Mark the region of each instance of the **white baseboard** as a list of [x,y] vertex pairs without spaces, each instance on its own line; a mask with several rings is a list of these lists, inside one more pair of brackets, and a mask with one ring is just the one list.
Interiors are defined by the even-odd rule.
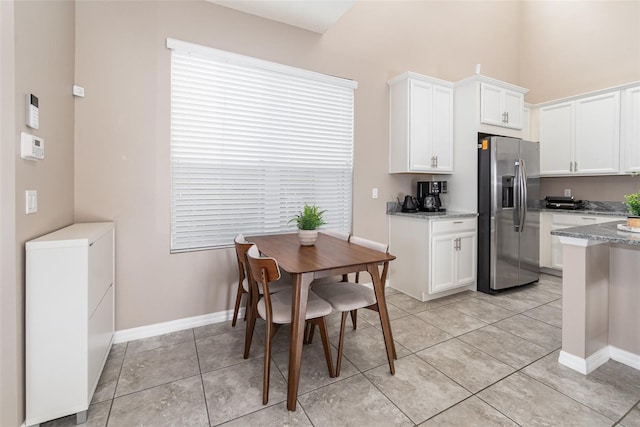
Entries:
[[634,368],[640,370],[640,355],[629,352],[618,348],[613,346],[609,346],[609,350],[611,359],[629,366]]
[[605,346],[587,358],[585,359],[579,357],[568,353],[564,351],[560,351],[558,362],[561,364],[585,375],[590,373],[611,359],[636,369],[640,370],[640,355],[635,354],[618,348],[613,346]]
[[[172,332],[228,321],[233,318],[233,310],[225,310],[227,311],[218,312],[160,323],[134,328],[116,331],[114,335],[114,344],[145,338],[156,336]],[[244,306],[239,311],[238,318],[242,319],[244,315]]]
[[[115,331],[113,343],[116,344],[144,338],[147,338],[164,334],[207,325],[217,323],[228,321],[233,318],[233,310],[227,310],[198,316],[139,327]],[[238,318],[240,319],[244,317],[244,307],[240,308]],[[373,289],[373,283],[371,282],[361,284]],[[389,286],[388,280],[384,286]]]
[[608,346],[606,346],[585,359],[571,354],[561,350],[558,361],[561,364],[585,375],[590,373],[609,360],[610,355]]

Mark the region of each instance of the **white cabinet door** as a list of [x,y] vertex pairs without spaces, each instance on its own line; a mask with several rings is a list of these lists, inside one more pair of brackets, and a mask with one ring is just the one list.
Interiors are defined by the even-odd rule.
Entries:
[[485,83],[481,83],[481,123],[497,126],[516,129],[522,129],[523,121],[524,95],[518,92]]
[[432,125],[431,113],[433,93],[433,86],[417,80],[410,80],[409,108],[409,171],[424,171],[432,169],[432,152],[431,148],[432,142]]
[[413,73],[407,73],[389,82],[390,90],[390,110],[389,173],[451,173],[453,169],[453,89],[443,84],[438,84],[435,79]]
[[477,245],[475,232],[469,232],[457,236],[458,240],[458,249],[456,252],[456,284],[458,285],[469,284],[475,282],[477,273],[476,264],[477,259],[476,254]]
[[574,102],[566,102],[540,108],[539,115],[540,163],[540,171],[541,175],[567,175],[573,173],[573,144],[575,137],[574,133],[575,125],[575,115]]
[[433,236],[431,240],[431,270],[430,293],[434,293],[447,290],[456,287],[455,274],[455,268],[456,236],[447,235],[441,236]]
[[477,247],[475,230],[463,233],[433,236],[431,240],[431,270],[430,293],[434,293],[443,291],[466,285],[472,284],[476,279],[476,249]]
[[614,174],[618,172],[619,166],[620,121],[620,91],[614,92],[576,100],[576,130],[574,164],[573,170],[574,174]]
[[439,172],[453,172],[453,92],[451,88],[433,85],[433,92],[432,123],[433,128],[432,147],[432,154],[434,157],[435,170]]
[[624,90],[622,109],[622,127],[623,131],[621,141],[621,170],[624,172],[640,172],[640,86]]
[[503,126],[503,115],[504,111],[502,105],[502,100],[503,92],[502,88],[484,83],[481,83],[481,114],[480,121],[483,123],[498,126]]
[[524,98],[523,94],[506,89],[504,89],[503,96],[503,109],[506,114],[504,126],[505,127],[516,129],[523,129]]

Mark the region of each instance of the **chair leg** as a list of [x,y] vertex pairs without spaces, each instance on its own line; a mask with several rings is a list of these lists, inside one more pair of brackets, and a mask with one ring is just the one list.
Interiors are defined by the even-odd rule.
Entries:
[[[241,303],[243,292],[244,294],[244,290],[241,283],[238,287],[237,293],[234,310],[232,323],[232,327],[235,327]],[[245,313],[245,319],[246,317],[246,311]]]
[[314,323],[318,322],[317,323],[319,327],[324,350],[325,357],[330,377],[332,378],[337,377],[334,370],[331,351],[331,347],[329,341],[327,325],[325,316],[317,319],[314,319]]
[[315,323],[311,322],[309,322],[309,330],[306,341],[306,344],[311,344],[312,342],[315,330]]
[[272,329],[272,325],[270,322],[266,322],[265,345],[264,367],[263,388],[263,405],[267,405],[268,401],[269,390],[270,370],[271,346]]
[[244,359],[248,359],[250,351],[252,340],[254,330],[257,317],[257,308],[254,304],[250,302],[247,306],[248,316],[246,324],[245,343],[244,356],[243,354]]
[[356,330],[357,328],[357,309],[355,310],[353,310],[349,313],[351,314],[351,318],[353,326],[353,329]]
[[340,331],[338,348],[338,352],[336,366],[336,377],[339,377],[341,368],[341,364],[343,351],[343,346],[345,330],[346,320],[348,312],[344,311],[346,312],[342,312],[341,324]]

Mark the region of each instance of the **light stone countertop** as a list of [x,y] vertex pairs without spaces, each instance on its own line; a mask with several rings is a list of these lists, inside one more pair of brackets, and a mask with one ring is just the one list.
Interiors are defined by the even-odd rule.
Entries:
[[636,246],[640,246],[640,233],[629,232],[618,230],[617,224],[625,224],[625,221],[614,221],[605,223],[561,229],[551,231],[551,235],[562,237],[567,237],[621,244]]
[[427,220],[441,219],[464,218],[473,218],[478,216],[478,213],[460,212],[456,211],[436,212],[414,212],[388,211],[387,214],[389,215],[410,217],[419,218]]

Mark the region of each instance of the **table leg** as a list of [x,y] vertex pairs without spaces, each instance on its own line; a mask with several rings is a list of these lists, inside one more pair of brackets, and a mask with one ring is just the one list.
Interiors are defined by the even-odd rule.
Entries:
[[377,264],[367,264],[367,270],[370,274],[372,278],[375,293],[377,301],[379,314],[384,337],[386,350],[391,374],[395,375],[394,356],[394,347],[393,340],[386,302],[384,284],[381,279]]
[[310,284],[313,279],[313,273],[305,273],[301,274],[292,274],[293,283],[292,304],[292,316],[289,358],[288,390],[287,395],[287,409],[291,411],[295,411],[296,407],[303,343],[305,324],[306,309]]

